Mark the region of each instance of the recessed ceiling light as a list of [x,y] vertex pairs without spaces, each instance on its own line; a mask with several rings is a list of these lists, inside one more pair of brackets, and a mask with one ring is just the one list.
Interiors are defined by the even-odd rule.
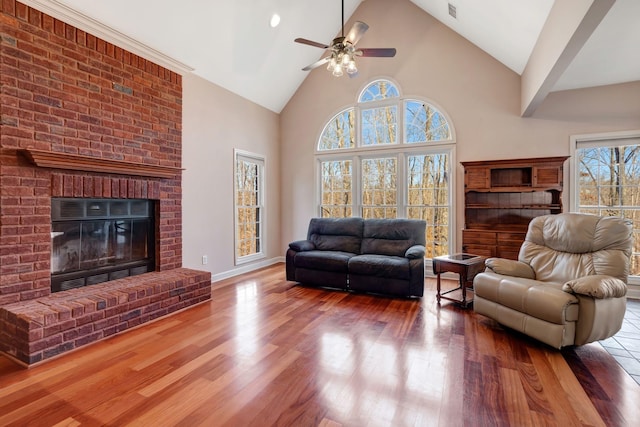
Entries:
[[271,18],[270,21],[270,26],[273,28],[277,27],[279,24],[281,19],[279,15],[274,13]]

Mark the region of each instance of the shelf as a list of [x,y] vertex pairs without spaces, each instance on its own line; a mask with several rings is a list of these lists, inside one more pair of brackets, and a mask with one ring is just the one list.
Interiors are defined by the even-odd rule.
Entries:
[[524,240],[530,220],[540,215],[562,213],[563,164],[567,157],[560,157],[468,162],[461,162],[465,170],[465,228],[463,232],[462,244],[465,250],[480,250],[487,255],[517,259],[519,248]]
[[90,172],[96,172],[123,175],[130,175],[157,178],[173,178],[181,174],[183,169],[175,167],[152,165],[109,159],[97,158],[89,156],[32,149],[18,150],[30,161],[35,165],[39,167],[70,170]]
[[561,205],[555,204],[528,204],[506,205],[495,205],[473,204],[467,204],[466,209],[522,209],[533,209],[537,210],[541,209],[550,210],[561,209]]
[[481,193],[520,193],[543,192],[558,191],[562,191],[562,187],[536,187],[526,186],[508,187],[504,187],[478,188],[467,189],[466,192],[468,193],[472,192]]
[[520,224],[516,223],[509,224],[499,223],[472,223],[474,222],[466,224],[465,231],[473,233],[474,232],[489,232],[493,233],[500,232],[513,232],[522,233],[523,237],[526,232],[528,227],[528,223],[524,223]]

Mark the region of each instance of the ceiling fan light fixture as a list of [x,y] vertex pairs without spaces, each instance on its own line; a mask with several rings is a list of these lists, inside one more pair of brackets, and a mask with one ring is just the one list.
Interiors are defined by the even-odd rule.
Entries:
[[353,74],[358,72],[356,71],[358,71],[354,60],[351,60],[349,64],[346,69],[346,70],[348,74]]
[[342,0],[342,35],[335,38],[331,44],[324,44],[301,38],[296,38],[294,42],[300,43],[328,50],[330,54],[302,69],[308,71],[327,63],[327,70],[337,77],[342,76],[345,71],[352,77],[358,72],[355,61],[355,56],[366,57],[394,57],[396,54],[396,48],[359,48],[356,50],[356,44],[369,27],[365,22],[356,21],[351,29],[345,37],[344,24],[344,0]]

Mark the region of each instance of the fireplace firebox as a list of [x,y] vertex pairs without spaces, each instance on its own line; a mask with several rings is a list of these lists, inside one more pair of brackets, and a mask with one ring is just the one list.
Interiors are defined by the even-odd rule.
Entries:
[[140,199],[96,199],[74,198],[52,198],[51,265],[51,291],[56,292],[79,287],[91,285],[129,276],[133,276],[155,270],[155,243],[154,206],[153,201]]

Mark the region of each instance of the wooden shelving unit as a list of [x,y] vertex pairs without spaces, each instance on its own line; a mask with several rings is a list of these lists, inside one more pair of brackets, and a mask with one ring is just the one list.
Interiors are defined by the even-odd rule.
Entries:
[[563,165],[568,156],[556,157],[489,161],[461,162],[465,170],[465,228],[463,232],[463,251],[483,256],[516,259],[531,219],[541,215],[562,213]]

